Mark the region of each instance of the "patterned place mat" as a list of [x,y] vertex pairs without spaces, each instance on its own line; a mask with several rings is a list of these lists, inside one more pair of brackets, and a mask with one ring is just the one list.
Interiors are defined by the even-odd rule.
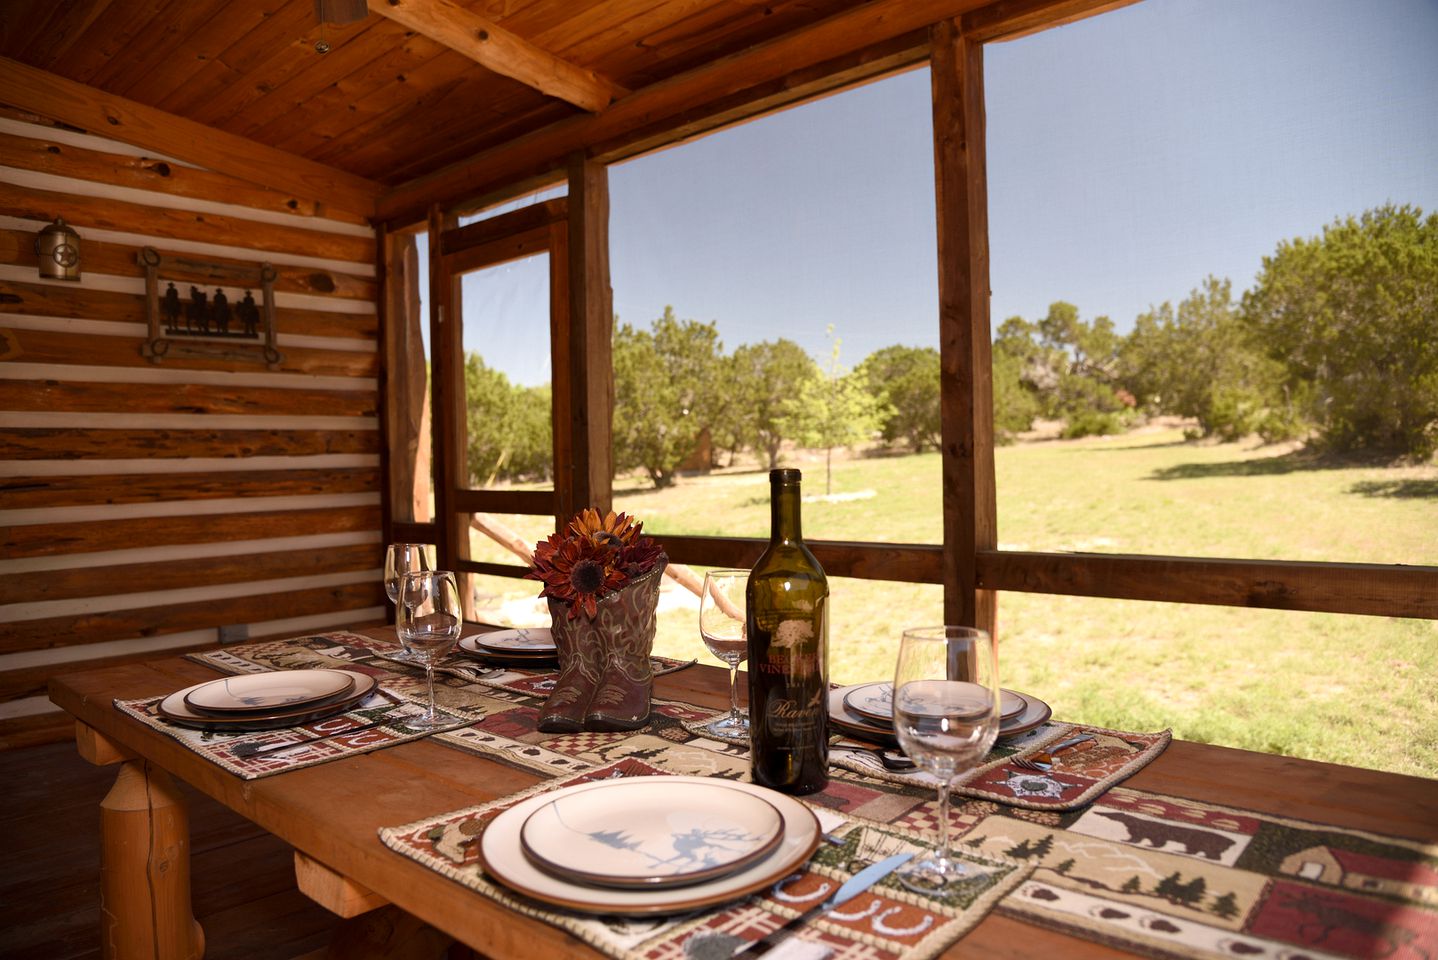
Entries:
[[[1090,726],[1048,722],[1020,736],[998,742],[982,765],[953,787],[953,796],[997,801],[1012,806],[1038,810],[1071,810],[1088,804],[1109,788],[1133,775],[1157,757],[1171,743],[1171,732],[1129,733]],[[937,789],[937,779],[921,771],[905,772],[891,771],[882,764],[873,745],[839,736],[830,744],[829,765],[890,783],[931,790]],[[1095,739],[1064,751],[1051,771],[1033,771],[1016,766],[1012,761],[1032,756],[1051,744],[1078,734],[1089,734]],[[747,740],[714,734],[706,725],[725,714],[710,712],[684,723],[684,729],[693,736],[747,748]]]
[[[224,731],[193,729],[171,724],[158,715],[156,708],[165,697],[114,700],[117,709],[177,741],[195,753],[248,781],[353,755],[365,753],[434,734],[430,730],[414,730],[405,723],[424,714],[424,705],[404,699],[396,701],[376,692],[353,710],[300,725],[265,731]],[[294,747],[247,757],[234,752],[243,743],[264,746],[294,743]],[[478,714],[459,714],[445,730],[475,722]]]
[[[537,793],[591,780],[661,774],[665,771],[631,758],[575,776],[548,782],[514,796],[379,831],[381,840],[392,849],[509,908],[564,929],[617,960],[680,960],[698,957],[727,957],[742,943],[758,939],[827,896],[835,887],[871,862],[900,851],[929,849],[931,839],[886,825],[817,808],[822,827],[842,845],[822,844],[806,867],[769,888],[731,904],[682,915],[631,919],[592,917],[559,909],[512,891],[487,877],[478,865],[478,839],[488,821],[503,810]],[[959,854],[972,871],[972,880],[941,898],[907,889],[892,875],[826,919],[805,925],[800,935],[811,954],[854,960],[926,960],[937,955],[971,929],[1002,897],[1024,880],[1029,868],[1007,856],[963,850]]]
[[1008,856],[1036,866],[1033,874],[998,907],[1000,911],[1040,925],[1160,958],[1271,958],[1277,960],[1380,957],[1389,960],[1430,960],[1438,956],[1438,846],[1118,787],[1084,810],[1061,814],[1015,811],[982,802],[964,805],[961,849]]

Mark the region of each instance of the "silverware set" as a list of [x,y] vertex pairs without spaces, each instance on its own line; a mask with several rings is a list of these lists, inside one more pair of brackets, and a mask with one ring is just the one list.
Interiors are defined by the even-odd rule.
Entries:
[[1057,763],[1057,754],[1095,739],[1091,734],[1084,734],[1063,741],[1029,756],[1011,761],[1013,765],[1021,768],[1041,772],[1049,772]]

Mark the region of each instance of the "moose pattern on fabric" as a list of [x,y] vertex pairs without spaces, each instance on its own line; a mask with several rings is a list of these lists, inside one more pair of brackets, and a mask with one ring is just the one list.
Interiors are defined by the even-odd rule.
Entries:
[[1034,863],[1036,870],[999,909],[1151,955],[1209,957],[1302,958],[1438,958],[1438,847],[1117,788],[1085,810],[1030,819],[992,815],[972,823],[959,846]]

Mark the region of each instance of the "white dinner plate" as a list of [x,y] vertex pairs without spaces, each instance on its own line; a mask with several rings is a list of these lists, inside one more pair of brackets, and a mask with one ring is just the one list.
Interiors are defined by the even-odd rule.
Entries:
[[493,653],[510,654],[556,654],[556,647],[550,628],[519,628],[476,634],[472,638],[476,646]]
[[338,698],[353,688],[354,680],[351,675],[337,670],[317,669],[297,669],[225,677],[208,682],[190,691],[184,699],[187,706],[200,713],[261,713]]
[[[884,681],[858,685],[847,690],[843,703],[852,712],[866,718],[888,724],[892,722],[892,682]],[[1027,697],[1014,691],[1005,689],[1001,691],[1000,712],[1001,722],[1010,720],[1024,712],[1028,706]]]
[[528,817],[520,831],[522,850],[531,861],[550,874],[575,882],[626,888],[649,888],[690,885],[729,874],[772,853],[783,837],[783,820],[778,810],[766,799],[719,780],[674,783],[672,776],[603,781],[553,798]]
[[[733,788],[763,798],[778,810],[783,820],[782,840],[772,854],[739,870],[717,878],[687,886],[656,889],[621,889],[572,882],[545,872],[526,858],[521,845],[521,831],[529,816],[566,792],[585,790],[592,784],[580,784],[525,799],[494,818],[481,836],[479,855],[484,872],[497,882],[540,901],[582,913],[600,915],[639,915],[681,912],[731,901],[778,882],[805,862],[817,847],[822,833],[816,817],[806,806],[789,796],[749,784],[730,782]],[[663,776],[665,783],[714,782],[700,777]]]
[[193,710],[185,702],[186,695],[206,684],[197,684],[171,694],[159,703],[156,709],[161,718],[181,726],[209,729],[230,729],[257,730],[293,726],[351,709],[361,703],[376,690],[378,683],[374,677],[355,671],[343,670],[353,681],[352,689],[338,698],[318,703],[280,709],[265,714],[203,714]]

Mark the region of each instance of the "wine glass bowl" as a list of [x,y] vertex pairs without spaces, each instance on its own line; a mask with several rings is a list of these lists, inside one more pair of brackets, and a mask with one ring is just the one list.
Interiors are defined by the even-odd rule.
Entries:
[[409,723],[410,727],[431,728],[444,725],[449,721],[437,714],[434,693],[434,664],[449,653],[459,638],[462,627],[462,609],[458,588],[453,574],[448,571],[421,570],[403,574],[398,595],[396,627],[401,642],[409,656],[425,667],[428,693],[426,714],[420,718]]
[[982,759],[996,740],[1000,724],[1000,690],[995,646],[986,632],[968,627],[942,626],[906,630],[901,641],[894,682],[893,703],[894,731],[903,751],[918,767],[938,779],[938,843],[934,852],[910,864],[903,873],[905,882],[931,891],[963,877],[966,869],[949,855],[949,789],[956,776]]
[[738,665],[748,657],[746,629],[746,588],[749,570],[719,569],[706,573],[700,601],[700,632],[706,647],[713,655],[728,665],[730,672],[730,710],[727,716],[708,725],[709,730],[722,736],[747,737],[751,731],[747,714],[738,710],[737,679]]
[[[396,604],[396,616],[398,620],[398,604],[401,581],[406,573],[430,569],[424,545],[411,543],[392,543],[387,546],[384,564],[383,580],[387,596],[392,604]],[[402,649],[397,655],[398,659],[413,662],[419,662],[407,649]]]

